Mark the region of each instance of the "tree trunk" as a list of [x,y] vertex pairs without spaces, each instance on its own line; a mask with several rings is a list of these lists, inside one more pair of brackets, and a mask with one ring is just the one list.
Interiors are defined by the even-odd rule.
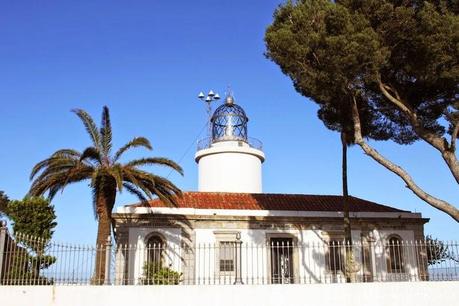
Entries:
[[351,230],[350,212],[348,188],[347,173],[347,145],[344,132],[341,132],[342,152],[342,183],[343,203],[344,223],[344,227],[345,239],[346,243],[352,243]]
[[106,250],[107,240],[111,235],[111,209],[113,206],[115,197],[111,193],[101,192],[97,197],[97,204],[98,226],[96,246],[96,258],[94,276],[93,275],[92,283],[96,285],[100,285],[104,284],[106,273],[109,273],[111,271],[105,271],[106,261],[110,259],[106,257]]
[[351,224],[350,217],[350,207],[348,190],[347,171],[347,145],[345,132],[341,132],[342,156],[342,182],[343,204],[343,210],[344,232],[345,239],[344,241],[345,245],[346,259],[345,267],[346,273],[346,282],[351,282],[350,268],[346,266],[350,265],[349,259],[353,259],[352,248]]
[[385,84],[380,80],[378,83],[380,89],[383,95],[392,103],[397,107],[409,118],[411,125],[417,136],[418,136],[440,152],[450,171],[458,184],[459,184],[459,162],[456,155],[456,141],[459,131],[458,122],[455,121],[450,143],[445,138],[427,130],[420,123],[416,112],[411,109],[396,95],[391,94],[391,92],[395,92],[393,88]]

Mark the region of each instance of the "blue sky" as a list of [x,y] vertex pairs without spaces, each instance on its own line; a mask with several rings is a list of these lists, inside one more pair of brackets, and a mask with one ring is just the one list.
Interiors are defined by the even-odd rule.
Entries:
[[[23,198],[30,185],[28,176],[34,164],[60,148],[82,149],[90,143],[80,122],[70,109],[85,108],[98,122],[103,104],[111,108],[115,145],[120,146],[135,136],[146,136],[152,141],[155,156],[166,156],[180,162],[186,172],[184,177],[174,174],[169,177],[184,190],[197,190],[197,168],[193,159],[196,139],[205,136],[205,107],[196,97],[198,92],[213,89],[223,95],[228,85],[232,87],[236,101],[245,109],[250,119],[249,136],[262,139],[267,160],[264,165],[264,192],[286,193],[341,194],[340,145],[338,134],[328,131],[317,117],[315,104],[296,93],[290,80],[283,75],[278,67],[264,57],[264,32],[279,1],[257,0],[249,1],[31,1],[0,1],[0,172],[0,188],[12,198]],[[431,208],[413,195],[396,176],[388,172],[355,147],[349,151],[349,186],[352,195],[404,209],[419,212],[431,220],[425,228],[426,233],[445,239],[457,239],[458,224],[444,214]],[[384,154],[407,169],[421,186],[434,195],[455,203],[459,197],[457,186],[437,152],[421,142],[407,147],[386,142],[372,144]],[[68,188],[53,200],[59,218],[55,238],[61,241],[91,243],[95,241],[96,224],[92,214],[90,190],[85,182]],[[136,201],[123,193],[117,200],[117,206]],[[167,176],[169,171],[156,168],[151,170]],[[134,157],[152,153],[136,152],[127,157]]]

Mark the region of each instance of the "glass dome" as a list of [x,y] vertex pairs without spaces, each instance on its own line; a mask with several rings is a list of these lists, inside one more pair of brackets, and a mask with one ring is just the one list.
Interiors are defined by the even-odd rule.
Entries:
[[247,125],[248,119],[243,109],[239,106],[235,104],[232,97],[228,96],[224,104],[218,107],[215,111],[211,119],[212,125],[212,142],[224,141],[229,140],[241,140],[247,142]]

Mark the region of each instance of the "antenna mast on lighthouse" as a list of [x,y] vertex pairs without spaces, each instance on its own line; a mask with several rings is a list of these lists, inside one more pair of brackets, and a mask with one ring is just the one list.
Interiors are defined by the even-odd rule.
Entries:
[[202,91],[198,94],[198,98],[202,101],[206,103],[206,107],[208,118],[208,130],[207,132],[209,139],[212,135],[212,123],[211,125],[212,109],[211,104],[212,102],[220,99],[220,97],[218,93],[216,93],[212,90],[210,90],[206,97]]

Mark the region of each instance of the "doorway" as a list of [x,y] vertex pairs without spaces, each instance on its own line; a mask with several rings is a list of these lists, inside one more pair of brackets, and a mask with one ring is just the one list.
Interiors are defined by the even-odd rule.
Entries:
[[294,282],[294,273],[293,266],[294,268],[293,260],[294,256],[293,243],[293,238],[270,238],[269,244],[270,250],[270,257],[271,283],[276,284],[289,284]]

